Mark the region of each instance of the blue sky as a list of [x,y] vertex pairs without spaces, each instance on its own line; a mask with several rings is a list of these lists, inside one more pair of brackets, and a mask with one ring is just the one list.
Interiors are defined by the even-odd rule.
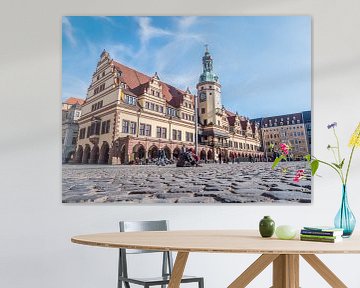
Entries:
[[311,16],[249,16],[227,17],[109,17],[74,16],[62,18],[62,98],[74,97],[84,98],[101,52],[106,49],[113,59],[151,76],[157,71],[161,80],[184,90],[189,86],[192,93],[196,92],[196,84],[202,71],[202,59],[205,44],[209,44],[209,50],[214,60],[214,71],[219,77],[222,88],[222,103],[229,109],[242,115],[254,118],[298,112],[311,109]]

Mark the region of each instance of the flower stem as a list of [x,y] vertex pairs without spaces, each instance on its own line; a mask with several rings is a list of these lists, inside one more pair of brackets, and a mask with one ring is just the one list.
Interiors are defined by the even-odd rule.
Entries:
[[346,173],[345,182],[344,182],[346,186],[347,183],[349,171],[352,160],[353,155],[356,145],[356,143],[360,137],[360,131],[356,137],[355,141],[355,145],[354,143],[350,156],[348,164]]
[[337,136],[335,128],[333,128],[333,130],[336,140],[337,144],[337,148],[336,146],[338,153],[338,158],[339,162],[338,164],[342,163],[341,162],[341,158],[342,160],[340,153],[340,149],[338,136]]
[[[338,165],[340,165],[342,161],[341,154],[340,155],[340,150],[339,139],[336,133],[336,131],[334,127],[333,130],[336,140],[337,144],[338,158]],[[342,182],[345,183],[344,181],[344,177],[342,167],[339,170],[339,171],[341,175]]]
[[343,176],[340,172],[339,169],[334,166],[333,165],[326,162],[318,159],[315,156],[314,158],[321,163],[326,165],[332,168],[337,172],[340,177],[341,180],[343,184],[345,184]]

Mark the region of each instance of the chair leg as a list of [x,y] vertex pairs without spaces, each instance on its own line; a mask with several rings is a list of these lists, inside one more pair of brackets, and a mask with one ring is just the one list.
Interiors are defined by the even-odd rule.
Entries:
[[200,279],[198,283],[198,287],[200,288],[204,288],[204,279]]

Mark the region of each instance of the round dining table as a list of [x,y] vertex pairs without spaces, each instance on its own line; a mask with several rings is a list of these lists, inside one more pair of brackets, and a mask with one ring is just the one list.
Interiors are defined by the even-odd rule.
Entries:
[[262,254],[254,262],[230,284],[227,288],[240,288],[245,287],[265,269],[268,265],[273,264],[272,288],[299,288],[299,256],[305,259],[324,279],[331,287],[342,288],[348,287],[314,254],[360,254],[360,238],[358,234],[337,243],[330,243],[301,241],[297,238],[290,240],[282,240],[275,238],[262,238],[257,230],[190,230],[186,231],[163,231],[129,232],[101,233],[75,236],[71,238],[72,243],[101,247],[132,249],[164,251],[173,251],[177,254],[168,288],[179,288],[181,280],[189,254],[194,252],[221,253]]

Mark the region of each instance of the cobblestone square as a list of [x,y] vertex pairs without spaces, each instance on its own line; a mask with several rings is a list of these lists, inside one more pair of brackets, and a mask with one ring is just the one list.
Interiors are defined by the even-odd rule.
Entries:
[[[147,204],[176,203],[188,204],[201,203],[217,204],[226,203],[311,203],[311,179],[304,179],[297,183],[293,182],[293,173],[283,174],[280,168],[271,171],[271,163],[258,162],[256,163],[242,162],[231,164],[204,164],[200,167],[175,167],[175,165],[160,166],[152,165],[123,165],[119,166],[111,165],[63,165],[63,183],[62,202],[67,203],[135,203]],[[292,171],[304,168],[305,162],[290,162],[279,165]]]

